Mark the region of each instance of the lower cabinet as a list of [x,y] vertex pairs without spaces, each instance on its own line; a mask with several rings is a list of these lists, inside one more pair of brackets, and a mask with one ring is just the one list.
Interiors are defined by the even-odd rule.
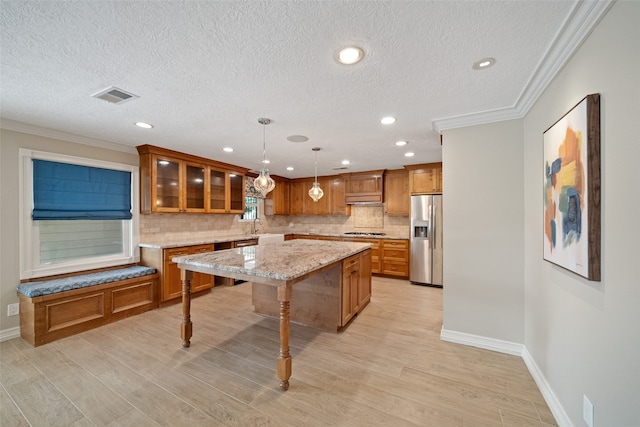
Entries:
[[[203,245],[198,245],[166,249],[141,247],[141,262],[145,265],[156,268],[160,274],[160,301],[161,303],[176,299],[181,298],[182,294],[182,284],[180,274],[180,270],[172,260],[174,257],[214,251],[214,244],[207,244]],[[210,289],[214,286],[214,276],[202,273],[194,272],[192,280],[192,293]]]
[[370,302],[371,292],[371,251],[369,250],[343,260],[342,271],[341,326],[345,326],[353,316],[363,309]]
[[409,274],[409,244],[407,240],[395,240],[385,239],[380,241],[382,242],[382,274],[408,278]]
[[392,276],[404,279],[409,279],[409,241],[402,239],[380,239],[324,236],[295,234],[294,239],[330,240],[369,243],[372,245],[371,250],[371,256],[369,268],[372,274]]

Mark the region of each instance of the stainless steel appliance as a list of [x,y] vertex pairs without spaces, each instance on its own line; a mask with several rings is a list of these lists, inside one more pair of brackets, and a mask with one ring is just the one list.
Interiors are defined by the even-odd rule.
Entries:
[[410,244],[410,281],[415,284],[437,286],[441,287],[443,283],[443,273],[442,224],[442,195],[420,195],[411,197],[410,224],[411,229]]

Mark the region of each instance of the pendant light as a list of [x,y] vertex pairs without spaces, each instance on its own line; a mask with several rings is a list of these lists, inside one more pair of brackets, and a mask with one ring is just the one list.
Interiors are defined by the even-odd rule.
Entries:
[[317,155],[319,150],[320,152],[320,147],[315,147],[311,149],[316,153],[315,158],[315,180],[311,188],[308,193],[314,202],[318,202],[319,199],[323,197],[324,192],[321,188],[317,178]]
[[266,167],[266,125],[270,124],[270,119],[266,118],[259,118],[258,122],[263,125],[263,156],[262,165],[259,176],[255,178],[254,183],[254,188],[261,193],[264,198],[265,196],[275,188],[275,181],[269,176],[269,171]]

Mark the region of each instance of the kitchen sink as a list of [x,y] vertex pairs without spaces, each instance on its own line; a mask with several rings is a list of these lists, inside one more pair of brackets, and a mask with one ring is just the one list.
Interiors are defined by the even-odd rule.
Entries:
[[284,240],[284,234],[270,233],[265,233],[263,234],[258,234],[258,245],[262,245],[265,244],[283,242]]

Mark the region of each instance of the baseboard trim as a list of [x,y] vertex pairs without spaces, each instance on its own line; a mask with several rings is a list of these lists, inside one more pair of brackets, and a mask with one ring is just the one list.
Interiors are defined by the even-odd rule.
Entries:
[[3,342],[12,339],[21,337],[20,336],[20,328],[18,327],[8,329],[4,330],[0,330],[0,342]]
[[551,387],[526,347],[525,346],[522,357],[526,365],[555,419],[559,427],[574,427],[568,415],[557,398]]
[[522,356],[524,347],[524,345],[497,339],[460,332],[448,330],[442,328],[441,333],[441,340],[480,348],[499,352],[512,355]]
[[559,427],[574,427],[569,417],[533,358],[527,349],[524,345],[507,341],[455,331],[453,331],[441,328],[441,340],[503,353],[522,357],[523,360],[553,415]]

